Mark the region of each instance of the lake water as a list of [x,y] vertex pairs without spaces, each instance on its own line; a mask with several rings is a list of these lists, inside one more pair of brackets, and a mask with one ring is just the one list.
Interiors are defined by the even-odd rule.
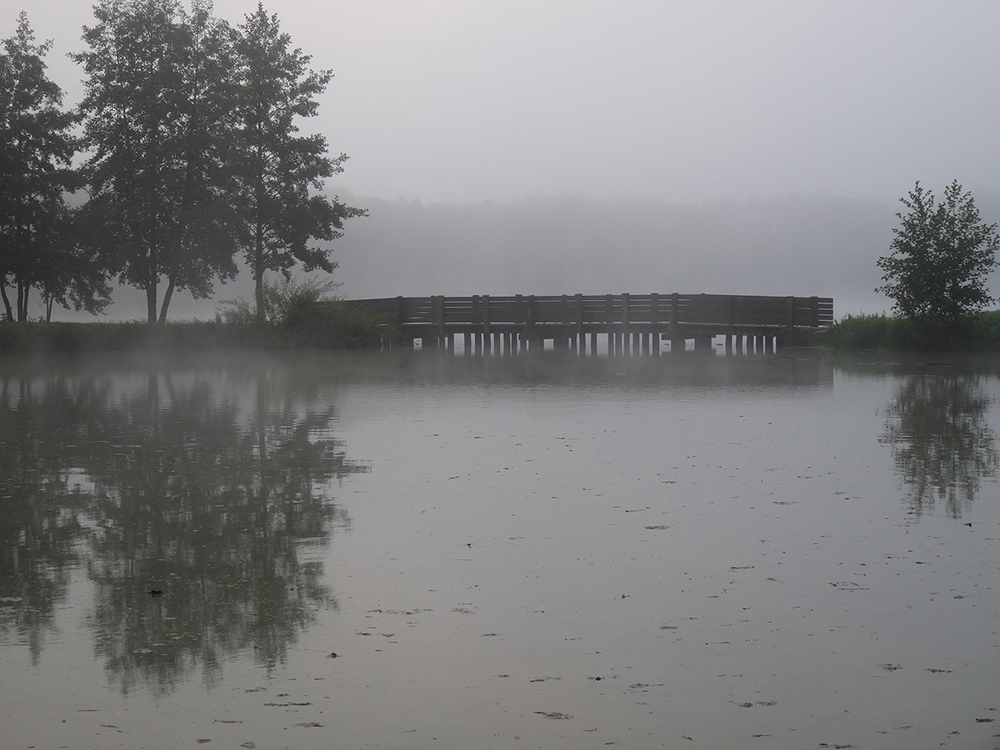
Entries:
[[516,359],[407,355],[294,354],[0,361],[0,711],[3,748],[607,748],[1000,748],[1000,497],[997,484],[1000,362],[840,359],[794,351],[783,357],[572,358],[553,351]]

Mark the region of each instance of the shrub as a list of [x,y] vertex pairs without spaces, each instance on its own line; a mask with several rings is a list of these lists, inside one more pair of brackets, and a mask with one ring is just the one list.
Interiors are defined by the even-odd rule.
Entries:
[[[333,293],[340,286],[340,282],[311,278],[300,281],[283,278],[277,281],[265,281],[263,286],[265,319],[269,324],[276,325],[286,322],[293,307],[335,300]],[[253,325],[256,321],[256,309],[254,301],[241,298],[221,300],[221,306],[216,313],[216,321],[234,325]]]

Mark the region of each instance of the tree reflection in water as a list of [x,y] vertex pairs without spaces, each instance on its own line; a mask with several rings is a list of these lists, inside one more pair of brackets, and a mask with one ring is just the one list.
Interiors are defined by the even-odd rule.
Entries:
[[914,513],[918,515],[931,508],[937,500],[945,500],[947,512],[956,519],[970,507],[978,492],[981,478],[995,476],[998,463],[995,431],[988,425],[988,412],[993,399],[983,390],[978,377],[952,373],[942,375],[910,376],[901,382],[896,397],[886,408],[887,419],[881,441],[892,446],[896,471],[909,490],[909,499]]
[[239,380],[199,374],[154,374],[128,382],[114,376],[48,380],[41,388],[29,381],[4,381],[0,409],[0,493],[2,501],[0,595],[5,596],[3,628],[16,628],[38,657],[57,602],[65,596],[72,564],[83,564],[97,588],[89,625],[94,633],[96,654],[105,661],[110,677],[124,693],[143,682],[162,692],[197,669],[208,684],[216,681],[225,658],[250,653],[266,668],[284,661],[289,646],[320,608],[337,606],[323,578],[322,564],[308,555],[328,542],[333,527],[348,520],[327,493],[331,481],[368,468],[347,460],[341,442],[330,436],[334,407],[308,408],[288,394],[279,402],[273,376],[262,372]]
[[13,634],[17,641],[28,645],[33,665],[37,665],[47,637],[55,628],[55,608],[65,598],[72,575],[72,568],[81,558],[78,542],[84,531],[82,520],[92,500],[74,481],[74,462],[65,460],[65,448],[76,442],[72,424],[93,394],[89,389],[71,398],[63,381],[57,378],[37,382],[0,378],[0,632]]

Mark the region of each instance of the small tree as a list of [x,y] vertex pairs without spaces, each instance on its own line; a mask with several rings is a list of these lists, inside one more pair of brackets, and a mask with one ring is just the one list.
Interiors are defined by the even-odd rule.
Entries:
[[998,265],[996,254],[1000,241],[997,234],[997,224],[984,224],[971,196],[956,180],[945,188],[943,201],[938,205],[931,191],[923,189],[918,182],[908,196],[900,199],[909,212],[896,214],[902,221],[891,244],[892,254],[879,258],[878,265],[884,272],[884,284],[875,290],[894,300],[894,310],[904,317],[943,320],[954,320],[985,307],[993,301],[986,286],[987,275]]
[[347,156],[328,157],[326,140],[322,135],[298,136],[297,120],[317,114],[317,99],[333,76],[329,71],[314,72],[308,69],[310,57],[291,47],[290,35],[281,32],[277,16],[268,14],[260,3],[237,29],[234,37],[237,127],[236,145],[236,175],[239,183],[234,201],[241,218],[241,243],[254,278],[257,322],[264,323],[266,316],[264,277],[267,271],[280,271],[288,280],[292,266],[300,262],[306,272],[318,269],[331,273],[337,265],[329,258],[329,249],[310,245],[311,239],[332,240],[342,235],[343,219],[366,215],[364,210],[347,206],[334,196],[332,200],[322,193],[324,179],[341,172]]

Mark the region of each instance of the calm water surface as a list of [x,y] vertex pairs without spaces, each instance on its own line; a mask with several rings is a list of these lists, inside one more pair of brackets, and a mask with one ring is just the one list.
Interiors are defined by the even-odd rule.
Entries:
[[906,362],[848,359],[677,356],[657,359],[465,359],[416,354],[412,357],[321,355],[0,361],[0,721],[4,748],[604,748],[1000,748],[1000,494],[997,487],[1000,361]]

